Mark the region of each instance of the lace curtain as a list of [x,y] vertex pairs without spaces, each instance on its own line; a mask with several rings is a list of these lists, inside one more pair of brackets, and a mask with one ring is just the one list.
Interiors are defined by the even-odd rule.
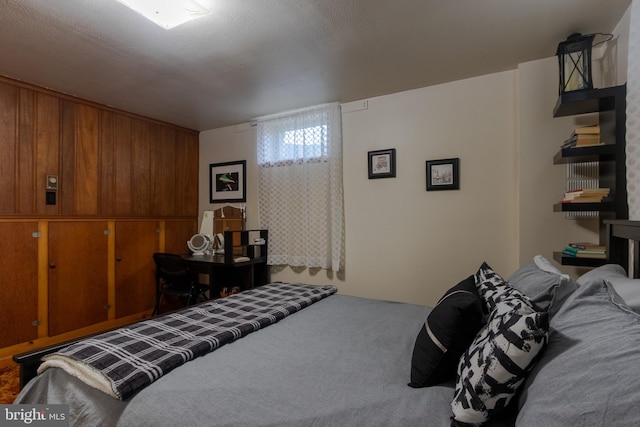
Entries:
[[286,265],[312,268],[316,267],[338,271],[343,269],[344,230],[342,168],[342,136],[340,107],[337,103],[308,109],[287,115],[259,119],[257,126],[257,143],[259,178],[259,206],[260,228],[269,229],[269,244],[268,263],[272,265]]

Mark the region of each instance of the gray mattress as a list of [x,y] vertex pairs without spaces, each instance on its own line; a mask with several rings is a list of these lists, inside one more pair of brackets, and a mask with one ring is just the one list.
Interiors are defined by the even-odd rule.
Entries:
[[33,380],[22,390],[15,403],[66,403],[70,405],[72,425],[167,426],[187,425],[206,426],[450,426],[453,384],[419,389],[408,387],[412,349],[417,334],[429,311],[428,307],[338,295],[333,295],[280,321],[175,369],[127,400],[121,401],[91,388],[57,368],[49,369]]

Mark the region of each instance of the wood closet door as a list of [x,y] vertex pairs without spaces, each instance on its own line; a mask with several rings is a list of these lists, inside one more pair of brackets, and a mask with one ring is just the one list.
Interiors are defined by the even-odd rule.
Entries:
[[32,340],[37,338],[38,302],[38,239],[31,234],[38,231],[38,222],[17,222],[15,223],[0,223],[0,287],[1,296],[0,301],[0,348]]
[[109,229],[107,221],[88,221],[84,222],[49,222],[49,249],[48,258],[49,274],[49,336],[55,335],[108,320],[108,235],[104,232]]
[[165,220],[165,247],[164,252],[180,254],[185,254],[189,252],[187,241],[195,234],[197,234],[197,219],[188,219],[186,220]]
[[155,267],[152,255],[159,250],[159,221],[146,221],[117,221],[115,227],[115,312],[116,318],[152,310],[155,302],[156,291],[155,278]]

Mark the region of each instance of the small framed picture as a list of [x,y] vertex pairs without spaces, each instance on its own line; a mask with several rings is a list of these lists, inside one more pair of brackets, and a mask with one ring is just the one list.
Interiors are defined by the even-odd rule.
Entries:
[[237,202],[246,202],[246,160],[229,162],[222,163],[210,164],[210,203]]
[[371,179],[396,177],[396,170],[395,149],[384,149],[386,150],[368,151],[368,178]]
[[452,158],[448,159],[432,160],[426,162],[426,191],[447,190],[457,190],[460,188],[459,175],[459,158]]

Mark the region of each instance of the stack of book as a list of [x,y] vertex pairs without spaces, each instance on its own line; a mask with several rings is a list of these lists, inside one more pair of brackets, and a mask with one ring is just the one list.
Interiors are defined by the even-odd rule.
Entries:
[[579,147],[592,146],[601,144],[600,135],[600,129],[599,125],[593,125],[584,127],[576,128],[570,137],[563,142],[562,148]]
[[565,192],[561,203],[597,203],[602,202],[604,198],[608,196],[610,192],[610,188],[592,188],[588,189],[578,189]]
[[563,255],[569,257],[583,258],[587,258],[606,259],[606,247],[602,245],[590,243],[569,243],[563,250]]

